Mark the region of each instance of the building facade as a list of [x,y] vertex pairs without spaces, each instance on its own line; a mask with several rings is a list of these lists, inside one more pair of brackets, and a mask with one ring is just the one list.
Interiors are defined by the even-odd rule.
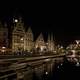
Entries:
[[19,18],[18,22],[15,22],[14,28],[12,34],[12,50],[15,51],[23,51],[24,49],[24,44],[25,36],[25,32],[24,25],[21,18]]
[[31,28],[29,27],[27,31],[24,29],[24,23],[23,23],[21,18],[18,19],[20,20],[15,20],[14,27],[12,34],[12,49],[14,52],[17,51],[31,51],[31,49],[32,49],[34,45],[33,40],[33,34]]
[[43,35],[41,32],[40,34],[36,40],[35,43],[35,48],[40,48],[40,51],[43,51],[46,47]]
[[[37,47],[40,51],[41,52],[45,50],[46,49],[48,51],[54,51],[55,45],[54,46],[53,34],[49,34],[48,37],[47,42],[44,41],[44,37],[42,33],[40,33],[40,34],[34,42],[33,39],[34,41],[34,36],[32,31],[31,28],[32,27],[28,27],[27,31],[26,29],[25,31],[24,24],[21,17],[18,18],[20,19],[14,19],[14,22],[12,27],[13,27],[12,33],[11,34],[11,43],[10,43],[12,48],[13,53],[14,52],[16,52],[21,51],[19,52],[24,51],[32,51],[30,50],[35,49],[36,51]],[[6,23],[4,27],[3,26],[0,22],[0,47],[8,47],[8,43],[9,41],[10,42],[9,40],[8,42],[8,31],[9,32]]]
[[0,24],[0,48],[4,47],[7,48],[8,48],[8,31],[7,24],[2,25],[1,21]]
[[33,37],[33,33],[30,27],[29,27],[25,35],[25,50],[30,51],[31,51],[34,46]]

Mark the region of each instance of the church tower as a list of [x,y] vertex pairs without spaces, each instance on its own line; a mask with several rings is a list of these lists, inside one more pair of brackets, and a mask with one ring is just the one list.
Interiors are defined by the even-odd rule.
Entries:
[[53,33],[49,34],[48,35],[48,41],[47,39],[48,46],[48,51],[53,51],[54,49],[54,42],[53,37]]

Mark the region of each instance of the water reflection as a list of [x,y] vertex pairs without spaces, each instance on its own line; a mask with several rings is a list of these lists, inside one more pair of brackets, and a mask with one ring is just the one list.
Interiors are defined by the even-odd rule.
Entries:
[[42,75],[43,76],[39,76],[42,74],[39,74],[38,77],[36,73],[35,76],[33,80],[67,80],[65,79],[69,80],[74,78],[76,80],[80,79],[80,74],[79,76],[80,72],[80,68],[79,64],[80,66],[79,62],[75,63],[76,62],[70,62],[67,60],[66,59],[63,63],[59,63],[57,64],[56,62],[55,67],[53,65],[53,70],[50,72],[45,71]]

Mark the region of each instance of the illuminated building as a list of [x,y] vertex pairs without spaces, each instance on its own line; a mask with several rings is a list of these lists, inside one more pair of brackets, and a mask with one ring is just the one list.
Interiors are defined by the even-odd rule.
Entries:
[[44,50],[46,46],[45,45],[44,38],[42,34],[42,32],[38,37],[35,42],[35,46],[36,48],[40,48],[41,52],[42,51]]
[[14,22],[15,22],[14,25],[14,29],[12,33],[12,47],[13,51],[27,51],[25,50],[30,51],[32,49],[34,44],[33,43],[33,35],[32,31],[30,27],[28,28],[27,33],[25,29],[24,30],[24,25],[21,18],[18,19],[20,20],[15,19]]
[[11,38],[9,38],[10,39],[8,44],[8,34],[9,33],[6,23],[4,27],[0,22],[0,45],[1,49],[3,47],[8,47],[9,49],[8,45],[11,45],[10,49],[14,52],[16,52],[21,51],[19,52],[24,51],[29,51],[33,50],[33,47],[36,51],[37,48],[40,49],[40,52],[48,50],[46,51],[53,51],[54,49],[54,44],[53,35],[51,34],[52,35],[48,35],[48,39],[46,43],[44,40],[44,38],[42,33],[40,33],[40,34],[36,40],[34,42],[33,39],[34,41],[34,36],[32,31],[31,28],[32,27],[26,27],[28,28],[26,32],[26,29],[25,31],[24,24],[21,17],[17,18],[19,19],[15,18],[17,19],[13,19],[13,26],[10,27],[13,28],[11,32],[10,30],[11,37],[10,35]]
[[13,28],[12,37],[12,50],[15,51],[20,51],[24,50],[24,42],[25,32],[24,25],[21,18],[20,17],[18,21],[17,19],[17,23],[15,20],[14,30]]
[[8,30],[6,22],[3,26],[1,22],[0,21],[0,48],[4,47],[7,48],[8,48]]
[[29,27],[25,35],[25,50],[31,51],[31,49],[32,49],[34,45],[33,40],[33,34],[31,28]]

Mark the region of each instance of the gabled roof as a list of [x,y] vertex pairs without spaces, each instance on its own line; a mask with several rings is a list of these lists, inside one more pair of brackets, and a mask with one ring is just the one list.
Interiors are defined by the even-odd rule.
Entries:
[[40,33],[40,34],[36,40],[37,42],[39,40],[44,41],[44,38],[42,33]]
[[15,24],[13,32],[20,31],[25,32],[24,25],[23,24],[25,23],[22,23],[22,17],[19,17],[18,22],[16,22],[16,26]]
[[24,26],[18,26],[14,27],[13,33],[14,32],[20,31],[21,33],[21,31],[24,32],[25,32]]

